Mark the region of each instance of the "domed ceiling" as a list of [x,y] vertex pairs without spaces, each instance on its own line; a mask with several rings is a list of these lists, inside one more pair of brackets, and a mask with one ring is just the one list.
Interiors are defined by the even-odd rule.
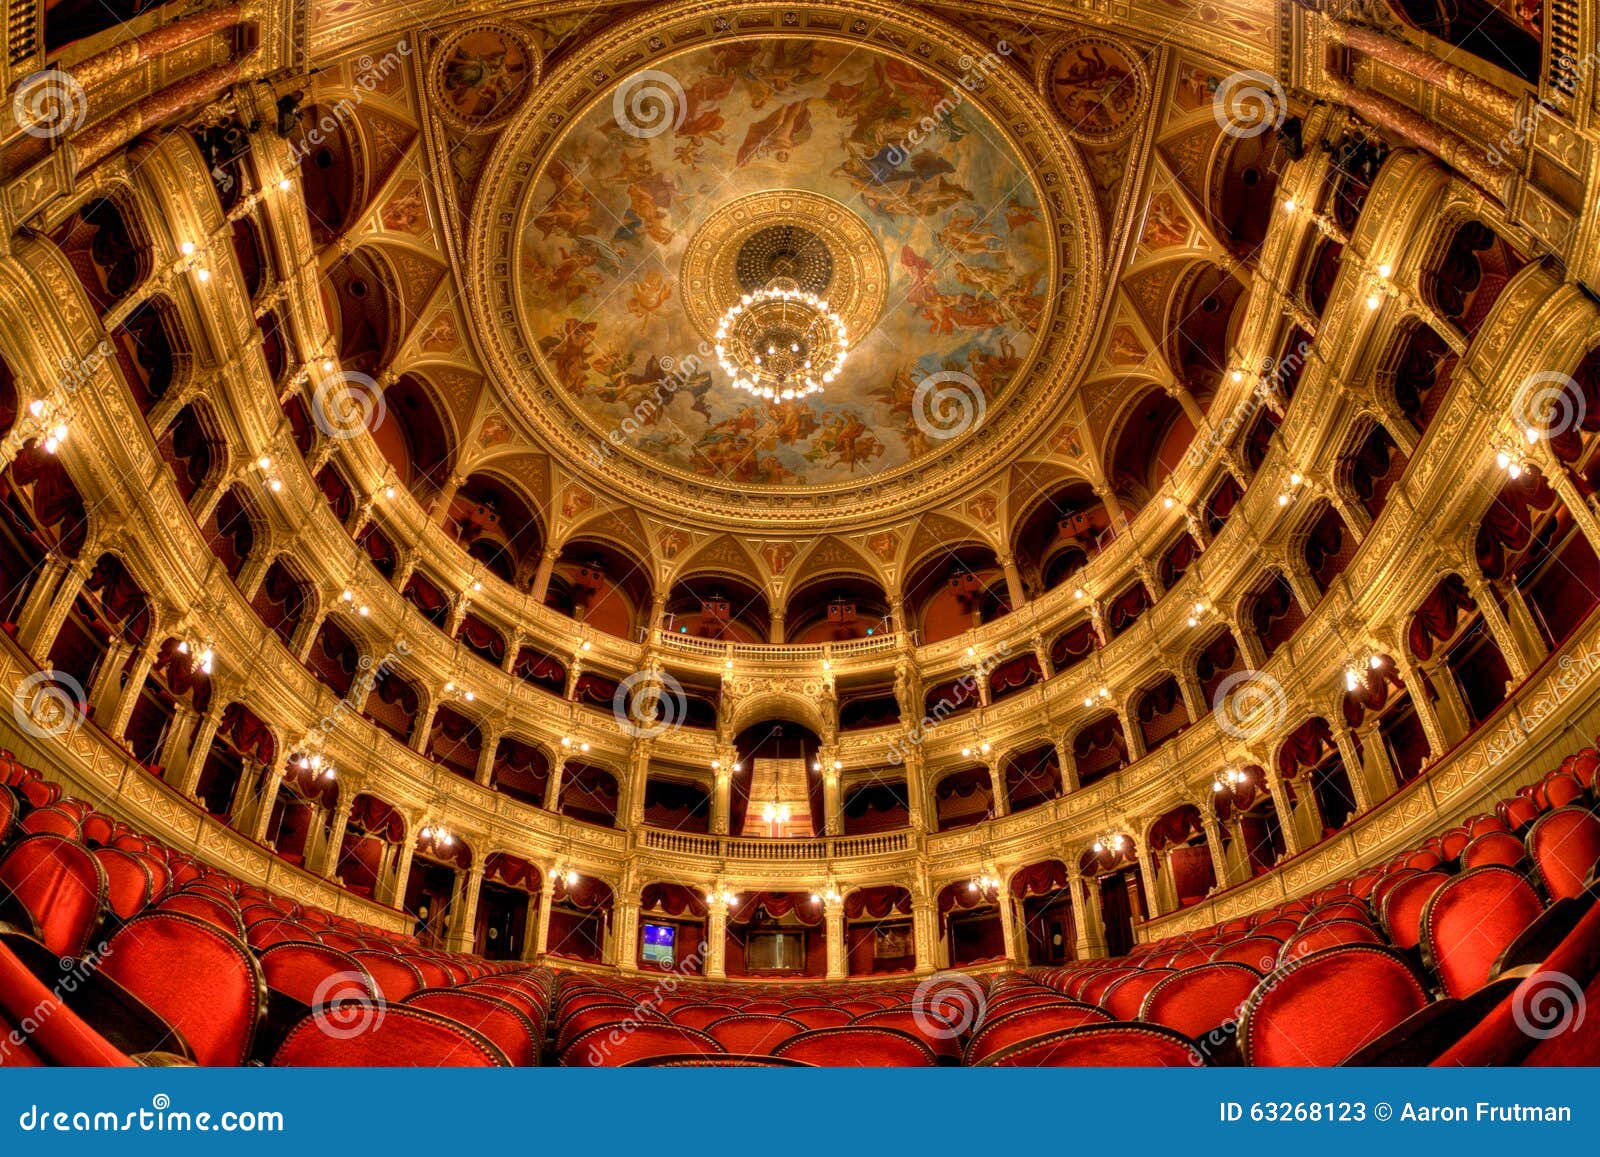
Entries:
[[[1049,308],[1052,256],[1039,197],[1026,167],[990,117],[949,83],[888,54],[834,42],[791,38],[725,42],[687,52],[629,76],[574,123],[541,171],[518,243],[516,297],[545,369],[609,444],[681,471],[740,485],[808,485],[856,480],[906,464],[940,449],[1011,388]],[[852,347],[840,376],[813,397],[770,404],[732,387],[712,348],[715,320],[734,300],[795,261],[795,242],[811,255],[808,284],[847,317]],[[917,389],[932,374],[963,397]]]

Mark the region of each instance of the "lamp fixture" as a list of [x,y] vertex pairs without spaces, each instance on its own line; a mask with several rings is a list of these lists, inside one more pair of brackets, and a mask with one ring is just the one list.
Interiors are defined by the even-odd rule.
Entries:
[[1344,673],[1346,692],[1353,692],[1366,685],[1371,673],[1380,670],[1385,662],[1385,657],[1369,650],[1360,653],[1352,658],[1347,664]]
[[575,747],[582,752],[588,752],[590,749],[590,744],[586,741],[582,741],[571,735],[566,735],[561,738],[560,745],[564,748],[570,749]]
[[209,675],[213,672],[215,655],[213,646],[207,641],[197,639],[181,638],[176,649],[178,654],[193,656],[194,667],[203,674]]
[[444,685],[442,691],[445,696],[459,696],[463,701],[470,702],[475,701],[475,693],[469,689],[460,688],[454,681],[447,681]]
[[962,748],[962,752],[963,757],[970,757],[975,754],[987,755],[990,751],[992,746],[988,741],[983,741],[974,746],[967,746]]
[[446,849],[452,846],[454,842],[454,836],[441,824],[430,824],[424,826],[419,833],[421,840],[436,849]]
[[1001,886],[1002,882],[998,876],[986,871],[983,871],[971,878],[968,882],[967,888],[968,892],[997,893]]
[[737,904],[739,900],[737,893],[724,889],[719,890],[714,888],[705,891],[705,898],[707,902],[713,904],[719,902],[731,907]]
[[830,885],[817,892],[812,893],[810,898],[813,903],[823,903],[834,904],[839,902],[842,898],[841,894],[834,886]]
[[302,770],[311,772],[313,780],[320,779],[332,780],[336,778],[336,771],[332,762],[319,753],[303,753],[296,762],[297,767]]
[[722,367],[737,388],[769,401],[788,401],[815,394],[832,382],[844,365],[849,345],[845,324],[826,300],[802,288],[791,278],[779,276],[762,289],[744,295],[721,316],[715,335],[715,352]]
[[1092,850],[1097,854],[1102,854],[1108,851],[1115,853],[1120,853],[1125,850],[1128,845],[1128,837],[1120,833],[1108,833],[1097,838],[1092,846]]
[[1102,685],[1096,690],[1085,697],[1084,704],[1085,707],[1092,708],[1103,702],[1109,701],[1111,694],[1108,687]]
[[28,412],[35,422],[38,432],[39,445],[49,454],[54,454],[68,436],[69,428],[65,412],[54,401],[38,398],[29,403]]
[[1245,771],[1229,767],[1219,774],[1213,781],[1213,793],[1220,793],[1226,790],[1232,792],[1249,783],[1249,775]]

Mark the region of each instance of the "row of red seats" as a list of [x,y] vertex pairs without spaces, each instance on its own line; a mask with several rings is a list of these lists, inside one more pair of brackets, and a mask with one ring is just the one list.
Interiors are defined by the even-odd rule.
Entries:
[[[1600,1058],[1600,1030],[1582,1014],[1600,982],[1600,910],[1595,907],[1600,825],[1593,809],[1600,753],[1590,748],[1569,757],[1543,780],[1392,860],[1301,898],[1192,934],[1152,942],[1119,959],[1087,961],[1033,974],[1060,998],[1118,1021],[1164,1027],[1190,1038],[1208,1062],[1265,1065],[1516,1063],[1593,1063]],[[1524,1020],[1540,1014],[1561,1032],[1521,1032],[1518,1011]]]
[[0,1037],[21,1043],[0,1051],[0,1064],[182,1064],[538,1064],[552,981],[549,971],[426,950],[407,937],[301,905],[201,863],[62,792],[6,752],[0,756]]
[[963,1000],[970,1002],[982,993],[977,982],[967,978],[971,993],[949,988],[929,996],[912,981],[866,984],[835,982],[812,985],[700,982],[673,983],[670,992],[662,981],[617,980],[568,974],[557,978],[554,1055],[562,1065],[585,1066],[714,1064],[719,1065],[872,1065],[913,1067],[960,1063],[958,1036]]

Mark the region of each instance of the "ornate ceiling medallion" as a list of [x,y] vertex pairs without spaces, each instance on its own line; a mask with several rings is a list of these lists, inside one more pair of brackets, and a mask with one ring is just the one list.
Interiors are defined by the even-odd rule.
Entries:
[[431,85],[435,106],[457,125],[477,132],[500,125],[513,115],[539,82],[543,59],[526,32],[503,24],[479,24],[456,34],[442,45],[433,57]]
[[888,273],[882,245],[859,216],[832,198],[800,190],[769,190],[738,198],[713,212],[688,241],[680,277],[682,300],[691,322],[704,338],[713,340],[726,314],[743,297],[771,287],[775,279],[788,278],[803,292],[826,299],[853,345],[872,329],[884,306]]
[[1099,34],[1067,38],[1041,57],[1036,79],[1066,129],[1081,140],[1100,143],[1118,140],[1133,129],[1149,98],[1149,81],[1143,65],[1132,48]]

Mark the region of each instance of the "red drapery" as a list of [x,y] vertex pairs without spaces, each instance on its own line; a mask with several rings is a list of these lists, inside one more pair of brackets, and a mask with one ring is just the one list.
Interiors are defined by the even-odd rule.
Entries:
[[641,909],[648,912],[658,910],[675,917],[687,915],[702,918],[707,915],[707,906],[702,896],[694,889],[678,884],[658,882],[647,885],[641,893]]
[[405,819],[389,804],[372,796],[364,794],[357,797],[351,811],[349,826],[357,831],[376,836],[388,842],[397,843],[405,837]]
[[489,655],[497,664],[503,660],[506,650],[506,642],[499,632],[473,615],[469,614],[463,617],[459,637],[471,647],[480,653]]
[[749,924],[764,915],[772,920],[780,920],[792,914],[803,924],[809,926],[819,926],[824,920],[823,904],[811,901],[810,894],[785,892],[757,892],[741,897],[739,903],[730,910],[728,918],[731,924]]
[[904,887],[893,885],[882,885],[858,889],[845,898],[844,907],[846,918],[854,920],[865,916],[877,921],[896,913],[908,916],[912,910],[912,894]]
[[1014,874],[1011,881],[1011,891],[1016,898],[1023,899],[1033,896],[1059,893],[1067,886],[1068,868],[1060,859],[1051,859],[1028,866]]
[[1425,660],[1432,655],[1435,643],[1450,640],[1456,633],[1458,624],[1464,616],[1476,612],[1476,606],[1460,576],[1450,575],[1436,586],[1413,615],[1408,634],[1408,644],[1416,657]]
[[554,880],[552,895],[553,902],[566,904],[582,909],[591,910],[611,907],[613,893],[611,887],[603,881],[593,877],[579,876],[576,883],[568,884],[565,875],[557,875]]
[[1314,767],[1325,753],[1335,748],[1330,729],[1326,721],[1319,717],[1313,717],[1301,725],[1284,743],[1278,758],[1280,775],[1286,779],[1294,778],[1300,771]]
[[536,866],[520,858],[506,853],[497,852],[492,854],[485,860],[485,878],[498,881],[511,887],[534,893],[541,888],[541,874]]

